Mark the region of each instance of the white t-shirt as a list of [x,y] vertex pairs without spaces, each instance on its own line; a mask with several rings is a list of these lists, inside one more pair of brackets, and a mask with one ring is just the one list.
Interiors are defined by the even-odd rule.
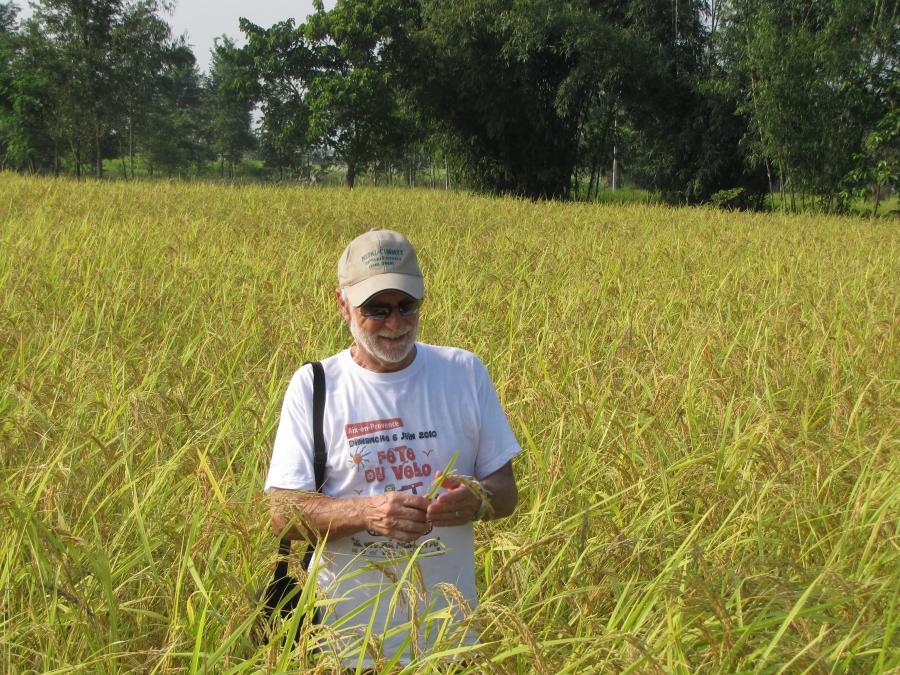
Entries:
[[[417,343],[415,360],[401,372],[377,373],[358,366],[347,349],[323,361],[327,393],[323,429],[328,455],[323,493],[335,498],[376,495],[391,490],[409,490],[425,495],[437,470],[443,470],[457,452],[454,471],[481,479],[500,469],[521,450],[502,409],[486,368],[474,354],[465,350]],[[412,650],[410,636],[404,630],[391,635],[387,629],[410,620],[414,608],[420,626],[419,649],[433,642],[439,621],[429,625],[421,619],[427,612],[449,607],[459,616],[452,592],[438,584],[453,584],[473,609],[477,604],[474,574],[473,525],[436,528],[411,545],[362,531],[327,543],[325,559],[320,563],[318,581],[329,599],[339,600],[325,616],[325,622],[338,628],[341,634],[362,636],[371,622],[371,633],[384,638],[383,653],[389,657],[402,648],[404,664]],[[304,366],[294,374],[285,396],[265,487],[314,491],[312,424],[312,367]],[[392,580],[407,571],[409,558],[416,550],[421,579],[411,566],[407,574],[425,594],[412,604]],[[354,616],[347,616],[368,602],[369,606]]]

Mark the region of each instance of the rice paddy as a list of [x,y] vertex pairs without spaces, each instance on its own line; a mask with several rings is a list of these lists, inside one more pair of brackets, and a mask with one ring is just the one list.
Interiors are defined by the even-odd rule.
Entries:
[[[658,206],[541,203],[425,189],[236,187],[168,182],[105,183],[0,175],[0,672],[220,672],[331,671],[335,660],[310,648],[333,639],[323,628],[304,623],[296,650],[284,646],[283,632],[299,629],[296,619],[262,642],[255,636],[256,592],[270,578],[276,552],[262,488],[284,388],[301,362],[325,357],[350,344],[333,299],[336,259],[349,239],[373,225],[401,230],[417,245],[428,288],[420,340],[472,349],[485,361],[524,452],[515,461],[521,500],[513,517],[475,526],[481,604],[465,619],[480,641],[474,649],[460,648],[449,629],[443,651],[417,651],[403,673],[440,671],[448,654],[467,658],[470,672],[877,673],[900,670],[900,516],[898,295],[900,233],[896,222],[808,215],[750,214]],[[328,604],[308,583],[301,607]],[[378,655],[378,635],[361,637],[357,649]]]

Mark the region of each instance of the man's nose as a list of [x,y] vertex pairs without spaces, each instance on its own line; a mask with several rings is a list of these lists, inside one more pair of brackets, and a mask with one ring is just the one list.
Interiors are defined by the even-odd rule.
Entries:
[[391,330],[398,330],[403,328],[405,324],[405,318],[401,316],[398,307],[392,307],[389,315],[385,321],[386,327]]

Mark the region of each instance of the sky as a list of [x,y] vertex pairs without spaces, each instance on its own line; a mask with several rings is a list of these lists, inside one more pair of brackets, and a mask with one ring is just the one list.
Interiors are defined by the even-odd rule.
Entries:
[[[313,11],[312,0],[254,0],[250,2],[238,0],[176,0],[174,11],[171,15],[162,15],[170,25],[175,36],[186,34],[195,56],[200,71],[207,72],[210,61],[210,52],[215,38],[224,34],[232,38],[238,46],[243,45],[243,36],[238,27],[239,18],[243,17],[260,26],[266,27],[288,18],[294,18],[297,23],[303,22]],[[33,12],[25,0],[14,0],[21,10],[20,19],[28,18]],[[326,9],[332,8],[336,0],[324,0]]]
[[[201,71],[207,71],[210,61],[210,52],[215,38],[224,34],[232,38],[238,46],[243,44],[243,36],[238,27],[239,18],[243,17],[262,27],[268,27],[277,22],[293,17],[296,23],[302,23],[313,11],[312,0],[254,0],[250,2],[238,0],[177,0],[173,15],[166,17],[176,36],[186,33],[188,42],[192,48]],[[334,0],[324,2],[327,10],[334,6]]]

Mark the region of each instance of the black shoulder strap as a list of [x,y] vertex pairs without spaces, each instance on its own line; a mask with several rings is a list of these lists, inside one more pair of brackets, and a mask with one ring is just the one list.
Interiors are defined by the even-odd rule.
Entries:
[[[325,471],[327,459],[327,449],[324,436],[324,415],[327,391],[324,370],[321,362],[308,362],[313,368],[313,407],[312,411],[314,452],[313,459],[316,491],[320,493],[325,481]],[[283,557],[290,553],[291,545],[290,540],[284,538],[280,541],[279,552]],[[284,563],[285,570],[276,570],[276,576],[284,576],[286,572],[286,561],[281,560],[277,567]],[[306,553],[305,566],[307,568],[312,552],[311,545]]]
[[325,481],[325,469],[327,458],[327,451],[325,443],[323,424],[326,399],[326,385],[323,365],[319,361],[311,363],[313,370],[313,429],[314,455],[313,459],[316,488],[317,492],[321,491]]

